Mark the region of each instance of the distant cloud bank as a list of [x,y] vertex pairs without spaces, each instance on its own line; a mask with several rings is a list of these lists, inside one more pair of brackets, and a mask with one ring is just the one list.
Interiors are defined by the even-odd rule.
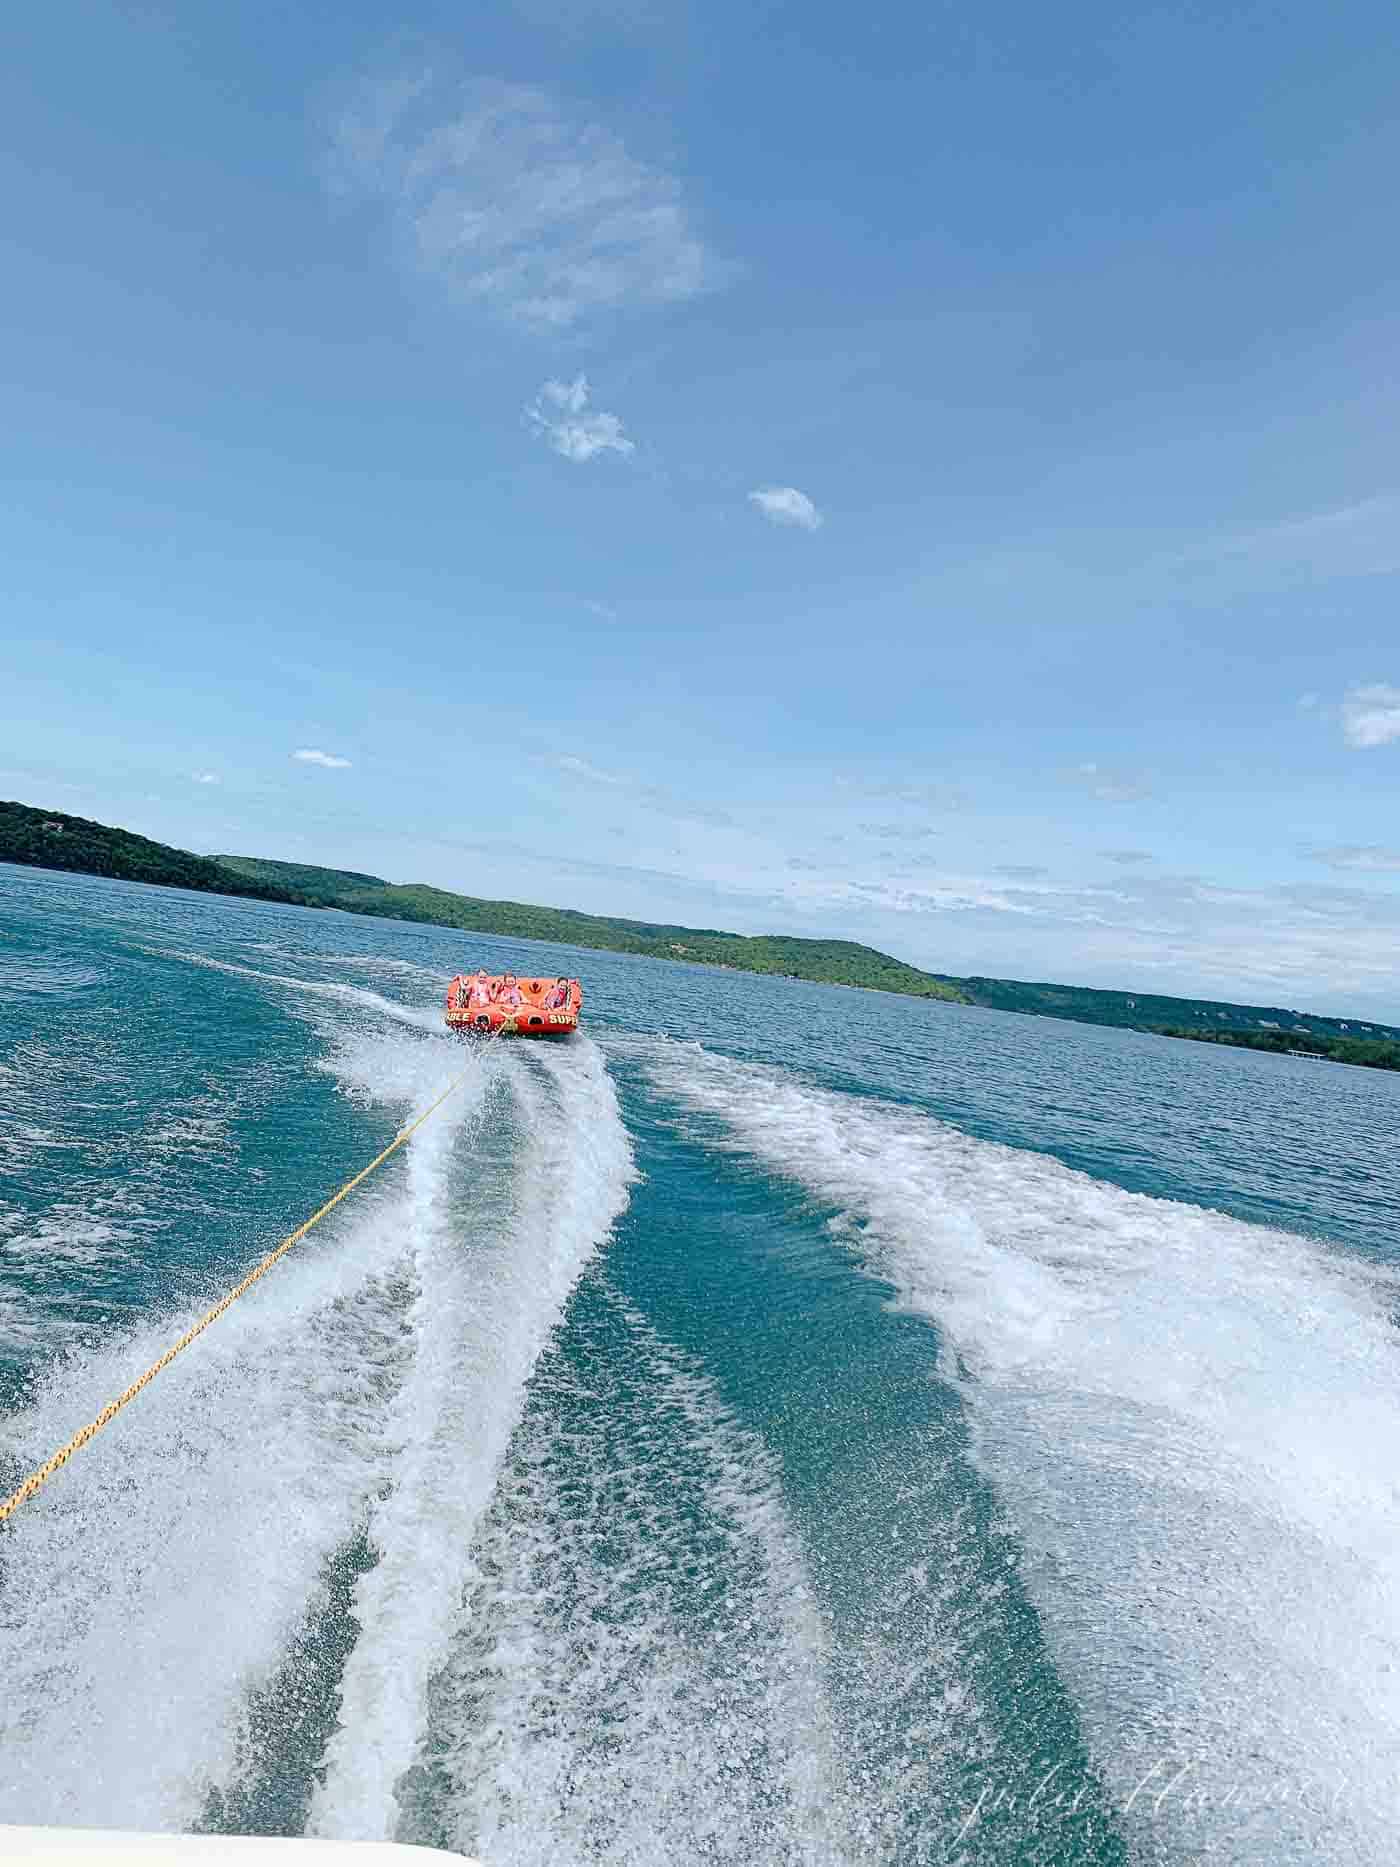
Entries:
[[823,516],[810,498],[793,486],[760,488],[750,492],[748,498],[758,511],[774,523],[796,526],[814,533],[823,523]]
[[347,758],[327,752],[318,748],[305,748],[296,750],[290,755],[294,760],[328,769],[349,769],[352,762]]
[[1342,870],[1375,873],[1400,872],[1400,850],[1377,845],[1337,845],[1315,849],[1309,852],[1312,858],[1336,870]]
[[585,376],[581,374],[570,383],[549,379],[526,410],[527,419],[560,456],[577,463],[587,462],[603,451],[613,451],[625,457],[635,452],[635,445],[623,432],[621,419],[613,414],[588,408],[592,392]]

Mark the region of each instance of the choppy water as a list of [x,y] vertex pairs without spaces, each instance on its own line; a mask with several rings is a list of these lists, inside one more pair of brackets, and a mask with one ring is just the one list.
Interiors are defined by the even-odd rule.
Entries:
[[0,1535],[0,1819],[429,1840],[505,1863],[1389,1862],[1400,1809],[1400,1367],[1395,1334],[1400,1078],[1050,1022],[0,867],[0,1489],[51,1450],[446,1083],[465,1059],[438,1023],[445,978],[479,962],[584,976],[589,1036],[558,1048],[493,1046],[412,1144],[218,1324]]

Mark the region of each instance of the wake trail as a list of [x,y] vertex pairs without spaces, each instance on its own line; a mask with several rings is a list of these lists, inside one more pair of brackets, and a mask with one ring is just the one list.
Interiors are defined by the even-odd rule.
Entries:
[[[177,1830],[195,1825],[211,1789],[236,1778],[246,1756],[246,1705],[274,1675],[294,1634],[323,1595],[330,1556],[357,1533],[394,1466],[398,1446],[385,1429],[385,1408],[413,1372],[401,1320],[412,1282],[423,1205],[454,1139],[480,1119],[493,1073],[483,1058],[467,1081],[371,1185],[279,1264],[24,1508],[0,1552],[0,1738],[7,1764],[0,1783],[0,1820]],[[6,1420],[2,1453],[15,1474],[31,1469],[159,1355],[205,1305],[151,1319],[100,1349],[73,1352],[44,1375],[33,1405]],[[401,1040],[371,1099],[422,1107],[443,1086],[446,1046]],[[347,1078],[376,1053],[351,1046],[341,1062]]]
[[650,1078],[668,1100],[704,1118],[708,1141],[744,1152],[811,1191],[859,1263],[940,1328],[942,1371],[964,1396],[974,1457],[1003,1501],[1021,1545],[1024,1584],[1039,1607],[1056,1663],[1076,1696],[1099,1768],[1140,1847],[1179,1859],[1353,1862],[1388,1858],[1400,1788],[1400,1508],[1391,1450],[1400,1440],[1400,1378],[1387,1280],[1335,1253],[1198,1207],[1126,1193],[1042,1157],[970,1138],[919,1112],[813,1088],[786,1074],[660,1040],[640,1047]]
[[[421,1734],[428,1681],[444,1656],[458,1610],[472,1535],[488,1505],[524,1403],[526,1383],[582,1268],[625,1205],[633,1172],[631,1152],[601,1055],[591,1044],[575,1041],[568,1053],[502,1054],[492,1118],[482,1129],[467,1177],[474,1196],[459,1203],[428,1150],[414,1164],[415,1296],[406,1316],[410,1365],[392,1405],[386,1431],[392,1447],[388,1493],[371,1511],[367,1534],[377,1560],[357,1584],[353,1611],[362,1628],[341,1682],[338,1728],[327,1749],[324,1782],[314,1797],[310,1827],[318,1835],[358,1839],[393,1838],[400,1818],[398,1785]],[[441,1135],[429,1147],[448,1147]]]
[[420,1006],[389,999],[371,989],[338,981],[317,981],[243,965],[196,952],[142,948],[157,958],[176,958],[191,965],[280,987],[313,999],[329,1000],[342,1005],[351,1005],[435,1035],[441,1035],[443,1028],[441,1005]]
[[475,1852],[498,1867],[594,1862],[639,1867],[655,1862],[831,1863],[862,1858],[847,1846],[841,1815],[841,1771],[826,1691],[827,1635],[781,1498],[776,1460],[738,1424],[701,1368],[668,1344],[598,1276],[579,1290],[566,1335],[543,1357],[494,1499],[478,1530],[448,1652],[431,1683],[428,1723],[403,1788],[401,1838]]

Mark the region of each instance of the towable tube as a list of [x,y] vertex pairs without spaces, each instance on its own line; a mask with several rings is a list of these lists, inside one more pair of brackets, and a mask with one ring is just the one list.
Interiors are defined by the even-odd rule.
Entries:
[[447,990],[445,1016],[448,1027],[464,1035],[567,1036],[578,1028],[582,997],[580,981],[557,976],[531,977],[480,974],[455,976]]

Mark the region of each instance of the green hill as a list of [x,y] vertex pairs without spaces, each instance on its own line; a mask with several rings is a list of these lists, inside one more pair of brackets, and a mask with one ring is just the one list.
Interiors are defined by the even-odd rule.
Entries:
[[146,838],[59,811],[41,810],[13,801],[0,801],[0,861],[280,902],[301,902],[304,897],[276,883],[238,875],[217,862]]
[[1341,1020],[1281,1007],[1251,1006],[1234,1003],[972,976],[952,979],[971,1002],[986,1007],[1157,1032],[1164,1035],[1193,1036],[1202,1031],[1221,1033],[1303,1035],[1334,1038],[1366,1036],[1400,1039],[1400,1029],[1364,1020]]
[[217,859],[247,878],[298,890],[309,899],[349,910],[450,926],[477,933],[505,935],[726,966],[742,970],[858,986],[1030,1014],[1245,1045],[1251,1048],[1321,1055],[1383,1067],[1400,1067],[1400,1030],[1359,1020],[1338,1020],[1280,1007],[1262,1007],[1051,984],[925,973],[859,943],[769,936],[748,936],[590,915],[575,911],[461,896],[420,884],[394,885],[383,879],[253,858],[225,856]]
[[353,912],[454,927],[470,932],[530,939],[656,957],[689,960],[751,972],[858,986],[964,1003],[959,987],[858,943],[773,936],[750,936],[587,914],[577,911],[463,896],[421,884],[394,885],[380,878],[249,857],[220,856],[217,861],[245,880],[294,890],[307,900]]
[[13,803],[0,803],[0,860],[449,927],[469,932],[689,961],[756,973],[855,986],[924,998],[1400,1070],[1400,1029],[1366,1020],[1329,1018],[1292,1009],[922,971],[858,942],[762,935],[748,936],[461,895],[422,884],[398,884],[361,872],[238,856],[203,857],[83,819]]

